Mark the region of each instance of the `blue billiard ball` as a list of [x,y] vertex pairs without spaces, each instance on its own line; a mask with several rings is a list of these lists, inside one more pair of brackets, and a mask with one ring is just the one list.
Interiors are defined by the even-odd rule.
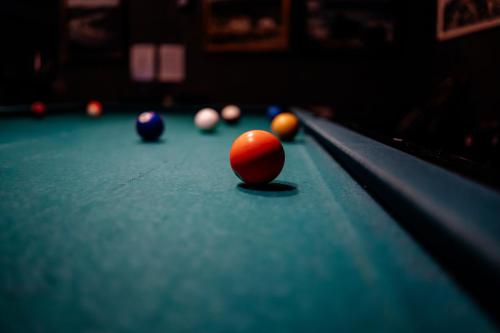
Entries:
[[269,120],[273,120],[277,115],[283,112],[282,108],[280,106],[274,105],[268,106],[266,114],[269,119]]
[[157,113],[153,112],[145,112],[140,114],[137,118],[136,123],[136,128],[139,135],[146,141],[154,141],[158,139],[162,134],[164,130],[164,124],[162,119]]

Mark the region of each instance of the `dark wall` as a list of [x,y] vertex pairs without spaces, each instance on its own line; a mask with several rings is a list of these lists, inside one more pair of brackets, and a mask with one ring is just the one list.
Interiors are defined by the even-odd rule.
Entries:
[[[57,0],[38,1],[34,0],[20,0],[2,3],[0,7],[0,40],[1,44],[0,61],[0,103],[18,103],[33,98],[51,95],[50,82],[55,78],[57,67],[59,32],[59,4]],[[34,56],[37,51],[47,62],[39,74],[34,73]]]
[[500,29],[497,28],[458,39],[454,41],[450,41],[436,47],[435,54],[436,71],[462,79],[467,86],[466,92],[472,105],[476,107],[478,112],[492,115],[500,113]]
[[[153,84],[143,88],[130,83],[112,95],[117,98],[126,90],[127,97],[145,93],[151,95],[161,95],[169,91],[179,94],[181,99],[220,102],[233,101],[243,103],[335,103],[339,104],[365,102],[376,104],[383,104],[387,102],[387,96],[401,96],[394,90],[401,89],[401,82],[408,74],[408,54],[413,54],[411,43],[406,44],[404,33],[401,33],[401,43],[391,52],[365,54],[360,52],[346,52],[325,54],[311,53],[302,49],[299,42],[293,37],[291,51],[281,53],[247,54],[222,53],[216,54],[206,53],[202,47],[201,8],[197,1],[192,7],[182,11],[177,10],[174,1],[154,0],[130,0],[129,5],[130,43],[143,42],[157,43],[168,42],[184,42],[187,48],[187,79],[183,84],[176,86],[165,86]],[[108,68],[103,69],[83,68],[67,68],[66,73],[70,84],[78,80],[84,71],[89,75],[94,71],[105,77],[102,85],[105,90],[100,90],[100,86],[95,86],[87,93],[108,94],[107,88],[116,75],[115,68]],[[296,1],[293,10],[294,36],[299,34],[301,22],[300,15],[303,11],[300,2]],[[404,4],[400,9],[402,29],[406,31],[410,25],[404,20],[410,14]],[[420,49],[419,53],[428,52],[428,47],[426,50]]]
[[[160,100],[167,93],[174,94],[178,100],[189,103],[217,102],[308,104],[327,104],[354,112],[373,114],[397,114],[399,110],[406,110],[417,105],[425,104],[440,82],[448,76],[459,82],[476,112],[497,114],[500,107],[499,97],[500,93],[500,28],[493,29],[442,43],[435,42],[435,4],[431,1],[422,2],[396,1],[399,20],[398,35],[399,41],[396,47],[387,52],[343,52],[324,54],[309,52],[303,49],[300,41],[302,1],[294,1],[292,46],[290,52],[258,54],[208,54],[202,48],[202,19],[200,1],[192,1],[191,7],[179,11],[174,0],[128,0],[126,13],[128,43],[146,42],[151,43],[176,42],[184,43],[187,48],[187,79],[181,85],[138,84],[130,81],[127,62],[112,62],[101,64],[69,64],[57,67],[54,73],[59,79],[54,90],[53,84],[47,88],[48,99],[65,100],[96,98],[107,100]],[[3,101],[10,102],[33,97],[21,94],[17,99],[3,77]],[[35,2],[26,1],[26,7],[18,4],[12,10],[22,17],[36,16],[29,8],[36,8]],[[52,21],[40,23],[47,28],[47,40],[52,41],[54,19],[58,14],[58,1],[54,1],[54,15],[46,15]],[[23,31],[19,38],[27,41],[27,45],[34,40],[22,37],[31,33],[12,20],[13,31]],[[40,30],[33,27],[32,32]]]

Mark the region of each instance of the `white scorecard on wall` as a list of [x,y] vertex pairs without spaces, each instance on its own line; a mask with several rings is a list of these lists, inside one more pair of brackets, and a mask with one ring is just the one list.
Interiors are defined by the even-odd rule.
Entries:
[[162,44],[159,50],[160,64],[158,76],[158,80],[162,82],[182,82],[185,77],[185,46],[178,44]]
[[132,80],[136,81],[147,82],[155,80],[155,55],[156,47],[152,44],[136,44],[131,46],[130,55],[130,71]]

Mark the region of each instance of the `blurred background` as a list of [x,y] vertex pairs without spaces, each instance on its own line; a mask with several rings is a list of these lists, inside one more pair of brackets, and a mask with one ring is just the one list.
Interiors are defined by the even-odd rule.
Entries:
[[166,106],[180,104],[193,105],[225,103],[248,105],[297,105],[306,107],[323,116],[342,123],[361,132],[497,187],[500,167],[499,138],[500,106],[500,0],[443,0],[421,1],[386,0],[64,0],[17,0],[3,3],[0,8],[2,49],[0,73],[0,105],[29,104],[39,99],[50,104],[98,99],[106,103],[161,103]]

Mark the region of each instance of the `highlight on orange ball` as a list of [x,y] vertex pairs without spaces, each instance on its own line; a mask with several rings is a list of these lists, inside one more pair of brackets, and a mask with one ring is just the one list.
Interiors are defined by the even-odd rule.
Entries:
[[239,136],[233,143],[230,152],[230,164],[235,174],[244,182],[250,185],[260,185],[268,183],[274,180],[281,172],[283,168],[285,160],[285,155],[283,147],[279,139],[272,134],[268,132],[260,130],[251,130]]
[[299,129],[299,121],[298,117],[293,114],[294,113],[286,112],[277,115],[273,120],[271,124],[271,129],[281,140],[286,141],[292,141],[295,137]]

